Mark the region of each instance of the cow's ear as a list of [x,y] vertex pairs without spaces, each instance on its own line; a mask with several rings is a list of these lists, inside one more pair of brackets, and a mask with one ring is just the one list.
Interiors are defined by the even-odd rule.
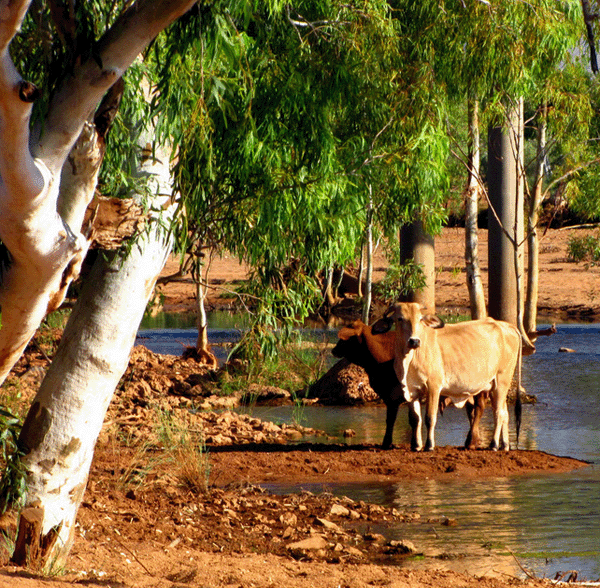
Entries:
[[424,315],[421,319],[424,324],[432,328],[438,329],[439,328],[443,328],[445,325],[444,321],[436,315],[432,315],[428,314],[429,315]]
[[349,339],[353,336],[357,334],[355,330],[351,328],[347,327],[345,327],[340,330],[338,334],[338,338],[345,341]]
[[374,334],[382,334],[386,333],[390,331],[393,325],[393,319],[389,318],[382,318],[375,322],[371,327],[371,332]]
[[389,320],[393,322],[393,316],[395,313],[396,309],[396,305],[390,305],[383,314],[383,319],[385,320]]

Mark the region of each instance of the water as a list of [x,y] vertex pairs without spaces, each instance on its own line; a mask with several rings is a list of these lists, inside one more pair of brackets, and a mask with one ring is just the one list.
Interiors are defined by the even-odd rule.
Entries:
[[[481,573],[493,571],[523,577],[522,566],[539,577],[553,577],[557,571],[578,570],[580,579],[599,580],[600,574],[600,325],[559,325],[557,335],[537,339],[537,354],[523,359],[523,386],[539,399],[536,405],[525,405],[519,447],[587,460],[592,466],[567,474],[441,482],[433,480],[393,484],[327,485],[327,491],[422,514],[422,520],[408,527],[404,524],[384,529],[387,537],[411,539],[427,555],[444,555],[443,559],[425,558],[410,565],[425,566],[434,561],[436,566]],[[385,428],[385,408],[306,407],[303,411],[304,423],[342,439],[342,431],[350,427],[358,433],[349,443],[381,443]],[[465,412],[449,408],[438,421],[436,440],[439,445],[462,445],[468,428]],[[253,408],[254,416],[280,422],[290,422],[297,416],[292,407]],[[406,410],[401,408],[395,432],[395,443],[406,442],[409,437]],[[457,519],[458,527],[447,527],[426,522],[441,516]],[[491,430],[491,412],[487,409],[481,431]],[[294,489],[288,486],[267,486],[270,491],[283,493]],[[184,341],[185,331],[174,331],[173,338]],[[559,353],[561,347],[573,348],[577,353]],[[191,343],[195,342],[195,333],[188,332]],[[514,440],[514,425],[511,421],[512,444]]]

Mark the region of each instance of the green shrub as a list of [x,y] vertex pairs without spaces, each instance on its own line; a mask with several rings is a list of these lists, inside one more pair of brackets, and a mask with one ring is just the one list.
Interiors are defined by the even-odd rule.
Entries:
[[417,264],[412,260],[402,264],[392,262],[389,266],[383,279],[374,286],[375,293],[387,303],[391,303],[396,302],[410,293],[422,290],[426,285],[426,280],[421,263]]
[[19,445],[18,440],[22,425],[20,419],[3,408],[0,408],[0,458],[4,465],[4,471],[0,480],[0,514],[12,507],[20,505],[24,501],[26,490],[26,471],[21,460],[24,454]]
[[583,261],[590,262],[594,264],[600,261],[600,235],[595,236],[591,235],[587,235],[582,237],[571,237],[568,242],[568,259],[569,261],[578,263]]

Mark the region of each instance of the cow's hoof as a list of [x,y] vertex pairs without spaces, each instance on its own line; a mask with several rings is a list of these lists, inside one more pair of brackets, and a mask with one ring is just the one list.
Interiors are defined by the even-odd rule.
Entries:
[[433,451],[434,450],[434,446],[428,443],[425,446],[424,451],[429,452]]
[[384,450],[388,450],[393,448],[392,444],[391,443],[389,444],[382,444],[381,449]]

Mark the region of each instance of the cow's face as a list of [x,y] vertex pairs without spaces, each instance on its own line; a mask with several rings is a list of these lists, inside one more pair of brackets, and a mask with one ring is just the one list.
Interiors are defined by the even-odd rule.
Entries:
[[402,345],[404,352],[418,348],[421,344],[420,332],[422,328],[421,323],[421,306],[415,303],[401,303],[395,305],[393,317],[396,324],[397,339]]
[[[437,317],[432,315],[423,315],[421,306],[416,303],[398,303],[386,311],[386,316],[389,312],[394,319],[396,326],[397,340],[402,352],[405,354],[412,350],[419,348],[421,343],[423,329],[427,327],[440,328],[444,326],[443,321]],[[393,314],[390,313],[393,308]]]

